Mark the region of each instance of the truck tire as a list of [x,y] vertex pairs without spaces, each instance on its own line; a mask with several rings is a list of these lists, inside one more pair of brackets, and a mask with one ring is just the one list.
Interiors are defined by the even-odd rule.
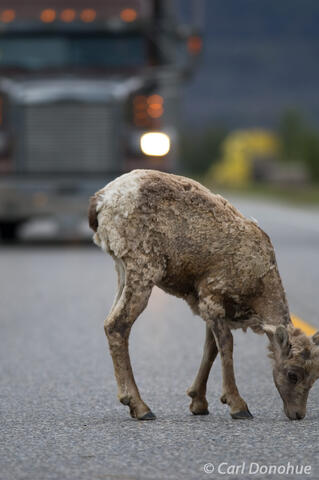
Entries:
[[8,243],[12,243],[16,241],[18,237],[18,231],[20,226],[22,222],[20,221],[0,221],[0,236],[2,241]]

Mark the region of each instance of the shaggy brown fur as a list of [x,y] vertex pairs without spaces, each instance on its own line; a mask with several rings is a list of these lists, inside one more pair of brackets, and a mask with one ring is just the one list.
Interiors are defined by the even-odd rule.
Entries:
[[[215,195],[198,183],[188,178],[147,170],[137,170],[116,179],[92,197],[89,210],[90,227],[95,231],[94,241],[115,258],[119,281],[118,295],[105,324],[119,389],[119,397],[122,403],[129,405],[132,416],[141,419],[156,418],[141,398],[134,379],[128,352],[128,339],[130,330],[136,318],[146,306],[153,287],[157,285],[165,291],[184,299],[195,313],[200,315],[206,322],[206,340],[202,362],[197,376],[188,393],[192,399],[191,410],[194,414],[207,414],[206,385],[211,366],[218,352],[221,356],[223,375],[223,392],[221,400],[229,405],[233,418],[249,418],[251,415],[236,386],[232,361],[233,341],[231,329],[251,327],[257,334],[266,331],[269,338],[273,357],[275,382],[284,402],[286,414],[291,418],[301,418],[305,415],[306,393],[318,375],[318,348],[314,342],[292,326],[287,303],[277,266],[273,247],[269,238],[254,222],[246,218],[226,200],[219,195]],[[298,372],[296,384],[291,369]]]

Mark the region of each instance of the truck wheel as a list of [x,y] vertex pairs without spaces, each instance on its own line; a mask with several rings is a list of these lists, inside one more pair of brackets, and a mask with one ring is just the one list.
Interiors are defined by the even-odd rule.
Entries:
[[0,221],[0,234],[2,241],[7,242],[13,242],[17,240],[18,232],[19,228],[21,224],[21,221]]

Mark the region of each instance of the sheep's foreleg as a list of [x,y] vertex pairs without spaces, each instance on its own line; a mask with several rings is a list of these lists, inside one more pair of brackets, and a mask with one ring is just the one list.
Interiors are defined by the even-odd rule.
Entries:
[[233,364],[233,337],[225,318],[225,312],[221,298],[207,293],[204,298],[202,297],[199,305],[201,314],[213,332],[221,358],[223,382],[223,393],[221,397],[221,402],[229,404],[231,416],[236,419],[252,418],[246,403],[239,394],[236,383]]
[[146,306],[152,289],[152,285],[140,287],[136,281],[130,282],[126,278],[124,287],[120,297],[112,309],[105,322],[105,332],[107,336],[114,367],[115,374],[118,386],[118,399],[125,405],[129,405],[131,417],[143,420],[155,419],[155,416],[141,398],[134,378],[129,355],[128,344],[130,331],[133,324],[136,319]]
[[216,342],[210,326],[206,325],[206,336],[202,359],[197,375],[191,387],[187,390],[187,394],[193,399],[190,405],[191,412],[196,415],[204,415],[209,413],[208,408],[208,403],[206,397],[206,386],[212,365],[218,353]]
[[229,328],[224,319],[217,318],[210,322],[211,327],[217,343],[221,358],[223,381],[223,393],[221,397],[222,403],[227,403],[230,407],[231,416],[235,419],[253,418],[245,401],[243,400],[238,391],[235,379],[233,363],[233,337]]

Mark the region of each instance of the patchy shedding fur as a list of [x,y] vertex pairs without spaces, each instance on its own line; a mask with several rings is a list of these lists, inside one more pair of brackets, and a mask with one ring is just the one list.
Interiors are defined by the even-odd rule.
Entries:
[[[211,364],[218,351],[221,355],[223,374],[223,388],[222,401],[230,406],[233,418],[246,418],[251,416],[246,404],[239,394],[235,381],[232,358],[233,343],[231,329],[251,327],[256,333],[267,333],[270,340],[273,362],[277,371],[285,363],[287,371],[292,358],[307,364],[314,375],[314,352],[317,356],[317,346],[302,333],[292,326],[285,294],[278,270],[273,247],[268,236],[255,222],[244,217],[239,211],[220,195],[215,195],[198,183],[188,178],[150,170],[135,170],[118,178],[99,191],[92,197],[89,210],[89,223],[94,232],[94,242],[115,258],[119,278],[119,293],[105,324],[105,330],[108,337],[118,383],[120,400],[129,406],[132,417],[150,419],[153,415],[141,398],[135,383],[129,359],[127,343],[131,327],[140,312],[145,308],[154,284],[169,293],[185,299],[193,311],[205,320],[207,327],[204,357],[196,379],[188,393],[192,397],[191,411],[196,414],[207,413],[206,384]],[[278,346],[284,335],[283,328],[291,340],[290,357],[283,359]],[[293,403],[294,413],[287,407],[286,413],[291,418],[298,418],[301,414],[294,399]],[[289,401],[277,385],[287,405]],[[281,377],[278,382],[285,383]]]

